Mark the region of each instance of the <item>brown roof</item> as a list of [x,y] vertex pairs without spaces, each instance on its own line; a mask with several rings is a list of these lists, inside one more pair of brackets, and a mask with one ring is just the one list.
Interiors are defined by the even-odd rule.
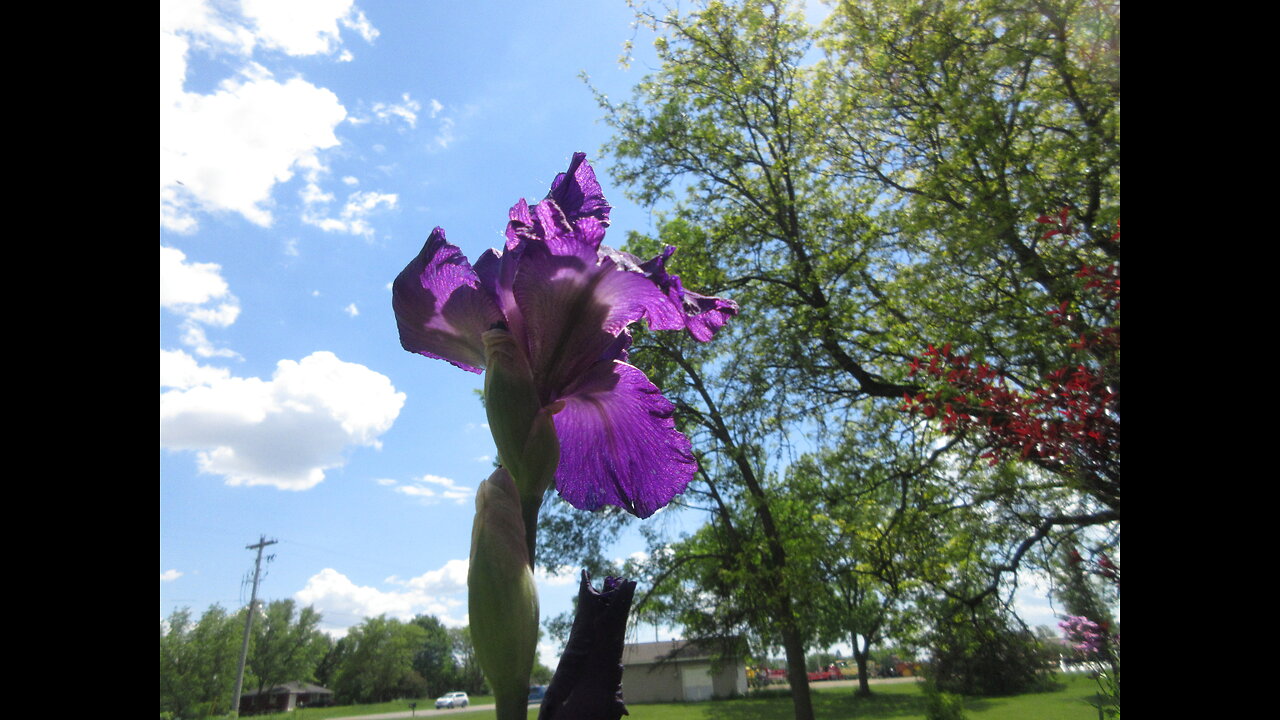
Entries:
[[[320,686],[298,681],[291,682],[269,688],[263,691],[263,695],[292,694],[333,694],[331,690]],[[242,697],[250,697],[258,694],[256,690],[242,693]]]

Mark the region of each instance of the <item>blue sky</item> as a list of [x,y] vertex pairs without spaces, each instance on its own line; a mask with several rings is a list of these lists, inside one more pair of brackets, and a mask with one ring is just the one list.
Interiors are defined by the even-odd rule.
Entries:
[[[253,554],[245,548],[262,534],[278,540],[259,595],[269,599],[292,597],[323,612],[327,631],[338,633],[367,616],[434,614],[452,626],[466,622],[465,574],[475,487],[491,470],[493,446],[476,393],[482,378],[401,350],[390,305],[390,283],[438,224],[470,258],[500,243],[509,208],[520,196],[536,202],[579,149],[595,160],[610,136],[592,94],[578,76],[585,71],[596,88],[621,99],[652,65],[649,35],[633,29],[631,12],[622,0],[561,0],[539,4],[493,0],[471,3],[328,0],[161,0],[160,323],[160,612],[245,604]],[[651,215],[624,197],[597,162],[613,210],[610,238],[618,244],[629,230],[651,231]],[[574,577],[540,578],[544,618],[570,608]],[[631,38],[637,47],[630,70],[617,62]],[[618,555],[638,549],[622,542]]]
[[[340,632],[368,615],[433,613],[452,625],[466,621],[465,576],[475,486],[492,470],[493,447],[476,394],[482,378],[400,349],[388,286],[438,224],[471,258],[499,243],[509,207],[521,197],[539,200],[576,150],[595,158],[609,135],[582,72],[606,92],[625,94],[644,72],[640,63],[625,71],[616,62],[634,33],[625,3],[580,0],[546,3],[400,3],[298,0],[265,2],[161,2],[161,292],[160,615],[179,607],[238,606],[249,598],[242,586],[260,533],[279,540],[260,593],[270,599],[292,597],[321,609],[329,630]],[[649,227],[650,215],[607,188],[615,208],[612,238]],[[568,609],[573,577],[541,579],[544,617]]]

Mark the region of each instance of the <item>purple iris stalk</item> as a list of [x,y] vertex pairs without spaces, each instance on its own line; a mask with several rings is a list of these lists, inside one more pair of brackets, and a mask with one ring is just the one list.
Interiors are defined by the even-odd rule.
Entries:
[[690,292],[664,267],[674,248],[648,261],[602,245],[611,209],[583,153],[575,153],[568,170],[556,177],[546,198],[531,207],[522,199],[511,209],[504,248],[487,250],[473,265],[436,227],[419,254],[394,281],[393,302],[402,346],[409,351],[444,360],[473,373],[487,369],[486,392],[491,424],[503,466],[509,468],[524,501],[541,495],[552,479],[561,496],[578,509],[594,510],[608,503],[644,519],[684,491],[696,469],[689,440],[674,427],[673,406],[628,358],[631,324],[643,319],[652,330],[685,330],[704,343],[738,311],[735,302]]

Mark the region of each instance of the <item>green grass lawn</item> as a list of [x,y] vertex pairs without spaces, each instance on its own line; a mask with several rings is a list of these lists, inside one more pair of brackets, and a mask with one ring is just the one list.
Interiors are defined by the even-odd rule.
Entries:
[[[965,716],[971,720],[1095,720],[1098,716],[1094,703],[1097,687],[1094,681],[1083,675],[1059,676],[1057,689],[1047,692],[995,698],[965,698]],[[923,720],[925,701],[920,686],[914,683],[873,685],[873,697],[855,698],[852,687],[824,688],[819,683],[812,688],[817,720]],[[788,720],[793,717],[791,699],[783,697],[762,699],[743,699],[681,704],[676,703],[628,704],[629,720]],[[287,714],[258,717],[294,720],[324,720],[328,718],[405,711],[408,700],[380,704],[309,709]],[[447,717],[463,720],[486,720],[495,716],[493,710],[448,712]],[[493,697],[472,696],[471,705],[492,704]],[[418,699],[418,709],[434,709],[434,698]],[[530,707],[529,720],[537,720],[537,705]]]
[[[966,717],[972,720],[1097,720],[1097,711],[1092,702],[1096,693],[1096,683],[1087,677],[1074,676],[1061,679],[1061,687],[1055,691],[1000,698],[965,698]],[[848,720],[870,718],[877,720],[922,720],[925,714],[925,700],[919,684],[874,685],[871,698],[853,698],[854,688],[823,688],[818,684],[813,691],[816,718],[820,720]],[[787,698],[770,698],[683,704],[628,704],[632,720],[786,720],[793,717],[791,700]]]

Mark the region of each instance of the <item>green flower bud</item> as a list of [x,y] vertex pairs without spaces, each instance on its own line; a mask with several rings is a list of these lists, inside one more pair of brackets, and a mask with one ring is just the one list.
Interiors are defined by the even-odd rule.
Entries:
[[555,404],[546,408],[542,407],[527,356],[517,345],[515,338],[505,329],[495,328],[483,333],[486,359],[485,390],[487,415],[502,465],[510,471],[528,515],[528,508],[532,506],[534,518],[543,495],[553,483],[559,460],[560,448],[552,416],[563,404]]
[[499,720],[527,717],[528,684],[536,652],[539,618],[537,593],[530,565],[519,493],[506,469],[500,468],[481,484],[477,494],[468,579],[471,636],[477,658],[495,694]]

